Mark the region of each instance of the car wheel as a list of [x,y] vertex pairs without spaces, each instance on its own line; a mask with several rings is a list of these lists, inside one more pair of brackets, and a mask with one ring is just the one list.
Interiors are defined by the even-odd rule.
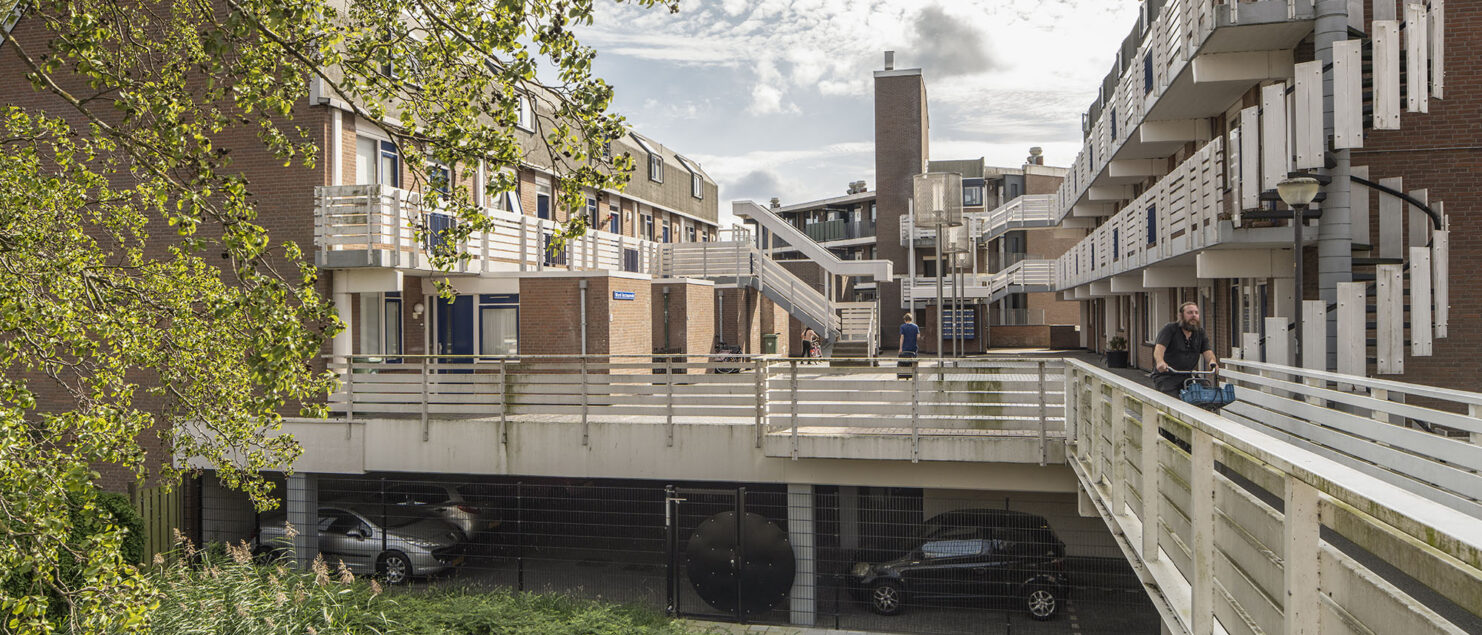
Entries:
[[872,586],[870,594],[870,606],[873,611],[882,615],[894,615],[900,613],[903,609],[903,594],[900,584],[892,580],[881,580]]
[[1026,595],[1026,607],[1031,616],[1037,620],[1044,621],[1052,619],[1058,612],[1059,604],[1057,596],[1052,588],[1045,586],[1031,586]]
[[399,585],[407,583],[410,579],[413,571],[409,559],[403,554],[399,552],[388,552],[379,559],[377,567],[377,572],[388,585]]

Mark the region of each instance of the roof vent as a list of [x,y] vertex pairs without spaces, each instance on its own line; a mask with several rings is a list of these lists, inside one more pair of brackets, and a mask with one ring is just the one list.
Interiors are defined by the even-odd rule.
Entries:
[[884,70],[889,71],[894,69],[894,63],[895,52],[892,50],[888,50],[884,52]]
[[780,197],[772,197],[770,200],[770,208],[775,209],[780,208]]

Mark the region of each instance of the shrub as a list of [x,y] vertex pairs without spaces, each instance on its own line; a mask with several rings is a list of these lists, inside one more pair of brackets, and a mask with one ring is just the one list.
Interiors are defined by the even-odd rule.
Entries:
[[481,635],[495,633],[502,635],[678,635],[688,632],[680,624],[656,612],[640,608],[608,604],[558,595],[514,592],[507,589],[459,589],[451,590],[399,592],[386,599],[381,606],[384,613],[372,618],[370,626],[383,618],[398,633],[413,635]]
[[127,530],[127,534],[122,544],[121,554],[126,563],[135,564],[143,563],[146,556],[144,552],[145,540],[145,525],[142,517],[126,496],[120,494],[104,492],[97,495],[96,506],[111,515],[114,524]]

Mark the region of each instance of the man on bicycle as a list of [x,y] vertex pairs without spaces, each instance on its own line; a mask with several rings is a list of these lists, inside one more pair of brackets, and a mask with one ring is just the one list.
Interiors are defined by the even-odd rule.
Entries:
[[1178,398],[1184,383],[1189,377],[1186,372],[1197,370],[1201,356],[1207,363],[1210,371],[1217,371],[1218,364],[1200,320],[1200,310],[1195,302],[1186,302],[1179,306],[1178,319],[1165,325],[1158,334],[1154,351],[1154,359],[1157,371],[1153,375],[1154,386],[1162,392]]

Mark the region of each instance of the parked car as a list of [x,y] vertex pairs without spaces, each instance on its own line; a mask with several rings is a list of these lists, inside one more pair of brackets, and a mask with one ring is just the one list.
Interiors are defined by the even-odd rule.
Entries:
[[448,483],[424,482],[399,482],[386,485],[387,503],[403,507],[420,507],[432,512],[459,529],[467,540],[477,540],[500,527],[501,521],[497,509],[490,506],[477,504],[474,499],[475,493],[463,491],[466,486]]
[[869,602],[871,610],[884,615],[900,614],[906,604],[931,599],[1004,599],[1020,604],[1036,620],[1049,620],[1057,614],[1068,582],[1064,567],[1065,546],[1042,516],[1000,509],[968,509],[944,513],[926,521],[909,551],[885,562],[857,562],[850,572],[855,595]]
[[[386,516],[384,528],[370,519],[382,517],[378,506],[329,504],[319,508],[317,528],[320,554],[333,566],[342,561],[350,571],[359,574],[377,573],[387,584],[397,585],[406,583],[412,576],[434,574],[462,563],[461,544],[463,537],[459,530],[428,510],[401,510],[396,514]],[[286,534],[286,516],[279,513],[262,517],[254,543],[254,555],[260,558],[269,558],[291,549],[291,541]]]

